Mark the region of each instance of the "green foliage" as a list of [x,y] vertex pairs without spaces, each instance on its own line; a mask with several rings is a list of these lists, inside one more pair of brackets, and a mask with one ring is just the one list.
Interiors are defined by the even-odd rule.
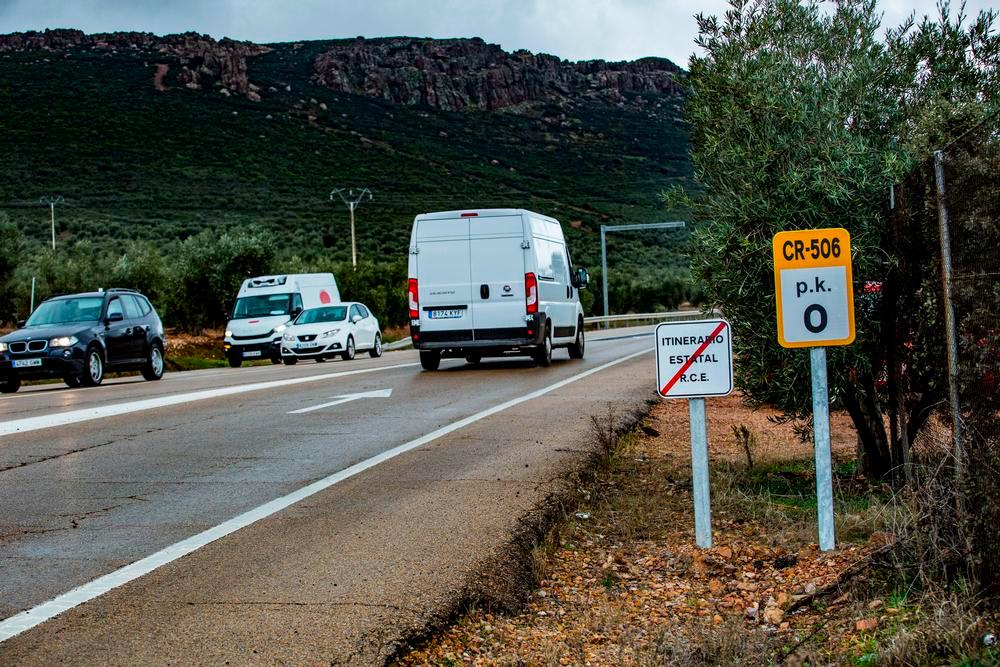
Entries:
[[[885,476],[890,468],[890,449],[880,405],[885,403],[877,384],[898,330],[885,316],[895,295],[916,287],[896,284],[895,269],[902,259],[886,214],[889,190],[912,166],[923,150],[960,134],[996,104],[1000,43],[991,30],[997,13],[985,12],[966,29],[963,16],[952,20],[945,4],[937,20],[909,21],[882,39],[875,0],[845,0],[829,6],[814,0],[734,0],[723,19],[698,15],[699,43],[706,55],[691,58],[691,95],[687,110],[698,194],[675,190],[664,197],[671,205],[688,207],[697,221],[691,268],[710,305],[720,307],[733,323],[738,384],[752,402],[777,405],[794,418],[810,414],[808,355],[777,346],[771,242],[774,233],[788,229],[844,227],[851,233],[858,337],[854,345],[830,350],[830,392],[850,410],[865,450],[870,475]],[[935,336],[932,317],[922,323],[909,316],[905,325]],[[863,287],[869,282],[882,285],[881,296],[864,295]],[[921,403],[915,411],[917,430],[929,406]],[[933,275],[933,264],[915,266],[920,275]]]
[[[782,230],[821,227],[846,227],[852,235],[855,281],[880,280],[885,267],[879,252],[882,203],[900,168],[892,136],[884,132],[899,106],[889,91],[896,88],[887,51],[879,42],[875,2],[841,2],[829,13],[816,2],[735,0],[723,22],[699,15],[699,41],[707,55],[691,59],[692,94],[688,107],[697,182],[705,189],[690,205],[698,222],[692,268],[711,305],[720,306],[734,326],[734,352],[739,358],[738,383],[753,401],[774,404],[796,415],[809,413],[808,355],[777,346],[771,243],[773,235]],[[831,352],[831,384],[835,394],[850,385],[852,371],[871,368],[870,342],[880,336],[876,323],[860,313],[858,344]],[[887,79],[889,88],[872,84]]]
[[225,320],[240,286],[249,277],[271,274],[276,270],[276,253],[268,232],[258,228],[251,228],[246,231],[223,233],[220,237],[207,230],[184,241],[176,250],[175,268],[170,276],[171,292],[174,296],[170,303],[170,320],[172,324],[190,329],[199,328]]
[[24,239],[18,228],[9,219],[4,213],[0,211],[0,322],[9,319],[13,319],[14,305],[11,279],[24,251]]

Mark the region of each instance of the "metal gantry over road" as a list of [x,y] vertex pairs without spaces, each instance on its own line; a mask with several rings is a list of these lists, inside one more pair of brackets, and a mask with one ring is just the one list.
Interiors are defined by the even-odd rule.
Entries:
[[670,222],[615,225],[601,225],[600,229],[601,245],[602,289],[604,317],[610,316],[608,285],[606,239],[606,234],[610,232],[621,232],[660,229],[673,229],[686,227],[684,221],[671,221]]

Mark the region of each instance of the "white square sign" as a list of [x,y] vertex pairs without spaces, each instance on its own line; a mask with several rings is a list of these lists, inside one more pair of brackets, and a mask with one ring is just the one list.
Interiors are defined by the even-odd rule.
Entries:
[[664,398],[691,398],[728,395],[733,390],[731,327],[726,320],[718,319],[669,323],[661,323],[655,330],[656,342],[657,384],[658,393]]
[[780,272],[781,292],[781,304],[783,316],[783,338],[788,343],[806,343],[817,340],[844,339],[852,338],[850,326],[847,269],[843,265],[811,268],[785,269]]

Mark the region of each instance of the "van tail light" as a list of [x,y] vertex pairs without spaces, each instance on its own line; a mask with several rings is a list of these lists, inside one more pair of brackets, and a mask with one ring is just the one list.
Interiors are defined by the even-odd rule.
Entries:
[[538,312],[538,287],[536,275],[530,272],[525,274],[525,282],[526,310],[527,314],[534,314]]
[[408,281],[408,292],[409,318],[412,320],[419,319],[418,279],[414,278],[410,278]]

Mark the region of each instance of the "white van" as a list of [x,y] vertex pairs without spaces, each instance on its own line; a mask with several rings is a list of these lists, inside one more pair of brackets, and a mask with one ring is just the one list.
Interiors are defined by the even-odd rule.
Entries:
[[303,310],[340,302],[340,294],[333,273],[262,276],[245,280],[238,293],[225,333],[224,348],[230,367],[239,367],[245,359],[270,358],[273,363],[281,363],[280,341],[287,324]]
[[409,314],[413,346],[419,350],[423,368],[436,371],[442,357],[464,357],[472,364],[486,356],[531,355],[541,367],[550,365],[553,347],[568,347],[570,358],[583,358],[584,350],[583,312],[577,291],[586,287],[590,279],[585,268],[574,269],[558,220],[517,208],[428,213],[416,216],[411,233],[409,264]]

